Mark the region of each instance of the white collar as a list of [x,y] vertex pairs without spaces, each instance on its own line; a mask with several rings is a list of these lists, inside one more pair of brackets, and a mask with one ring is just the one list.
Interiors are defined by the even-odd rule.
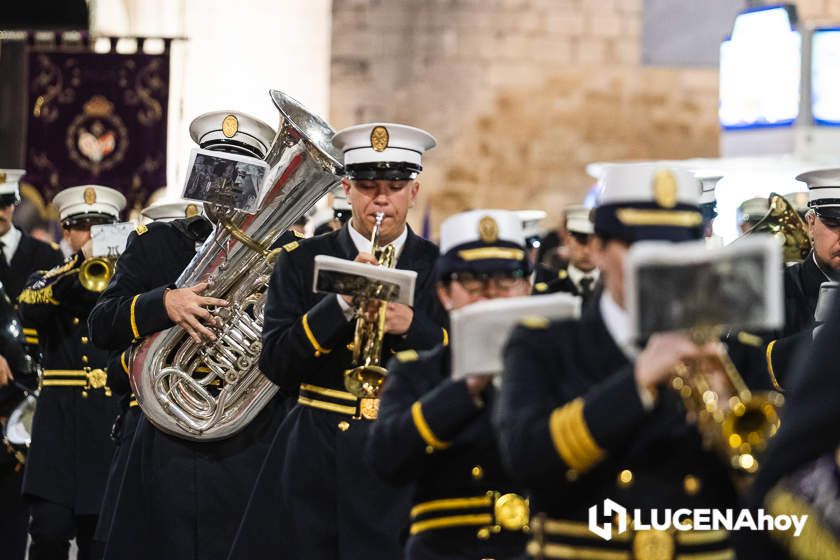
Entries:
[[586,277],[592,278],[593,283],[598,281],[600,272],[597,267],[588,272],[584,272],[573,265],[569,264],[566,269],[569,277],[575,285],[579,289],[581,280]]
[[[366,238],[353,227],[352,220],[348,222],[348,227],[351,238],[356,248],[360,252],[365,252],[369,253],[371,249],[371,243],[370,239]],[[401,253],[406,240],[407,239],[408,227],[404,226],[403,231],[391,244],[395,246],[395,254],[397,259]]]
[[629,360],[634,360],[639,351],[631,338],[629,313],[617,304],[606,289],[603,292],[599,302],[599,306],[603,319],[608,331],[616,344]]
[[3,251],[7,259],[7,263],[10,263],[11,259],[18,247],[22,234],[13,224],[4,236],[0,236],[0,240],[3,244]]
[[831,277],[831,275],[826,272],[819,263],[819,262],[816,258],[816,253],[813,251],[811,252],[814,263],[817,268],[823,275],[826,279],[826,281],[835,281],[835,279]]

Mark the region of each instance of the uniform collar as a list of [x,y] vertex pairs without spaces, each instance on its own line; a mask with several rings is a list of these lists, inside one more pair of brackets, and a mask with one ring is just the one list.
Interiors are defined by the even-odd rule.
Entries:
[[599,306],[606,328],[613,339],[616,345],[628,359],[632,361],[640,351],[632,339],[629,314],[616,303],[607,290],[604,290],[599,301]]
[[6,257],[7,263],[10,263],[13,256],[20,242],[22,235],[21,231],[17,229],[13,224],[7,233],[0,237],[0,240],[3,244],[3,251]]
[[[370,253],[371,249],[371,244],[370,239],[367,239],[352,226],[352,220],[348,222],[347,227],[352,241],[357,251]],[[399,257],[402,252],[404,246],[408,235],[408,227],[406,224],[403,230],[396,240],[390,243],[395,246],[396,256]]]
[[597,267],[587,273],[577,268],[570,263],[567,267],[567,272],[574,285],[579,288],[581,280],[585,277],[592,278],[593,284],[598,281],[600,272]]

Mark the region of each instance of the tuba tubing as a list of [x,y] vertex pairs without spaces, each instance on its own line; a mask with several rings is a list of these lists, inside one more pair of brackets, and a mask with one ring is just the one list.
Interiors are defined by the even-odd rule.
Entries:
[[130,358],[130,380],[139,405],[151,423],[168,434],[194,441],[213,441],[230,437],[244,428],[276,394],[277,388],[258,368],[266,290],[278,251],[267,250],[291,225],[323,196],[337,185],[343,172],[340,155],[331,143],[334,132],[329,125],[286,94],[273,89],[269,94],[280,113],[278,131],[265,158],[270,167],[262,200],[256,213],[250,214],[206,203],[207,216],[217,225],[175,283],[179,288],[207,281],[209,286],[204,295],[229,300],[229,307],[210,310],[218,324],[216,341],[197,344],[178,326],[152,335],[133,348]]

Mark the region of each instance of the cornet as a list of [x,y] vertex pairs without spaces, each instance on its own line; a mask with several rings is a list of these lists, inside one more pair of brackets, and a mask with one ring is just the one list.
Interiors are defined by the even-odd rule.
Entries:
[[[344,384],[347,391],[362,399],[377,399],[388,370],[380,365],[382,345],[384,335],[385,316],[387,307],[385,303],[391,295],[392,286],[377,284],[362,293],[354,294],[355,309],[357,317],[353,345],[353,363],[357,365],[344,372]],[[395,248],[392,244],[380,249],[379,236],[384,213],[380,212],[376,214],[376,219],[371,238],[371,253],[375,256],[380,253],[377,259],[380,266],[393,268],[395,264]],[[372,319],[367,311],[374,300],[379,300],[377,313]]]

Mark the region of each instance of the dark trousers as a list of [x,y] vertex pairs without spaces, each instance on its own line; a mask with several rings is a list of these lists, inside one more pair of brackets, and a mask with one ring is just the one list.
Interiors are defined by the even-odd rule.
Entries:
[[72,509],[63,505],[40,499],[32,499],[30,503],[30,519],[29,532],[32,540],[29,550],[29,560],[68,560],[70,541],[75,538],[78,548],[77,560],[93,560],[101,555],[101,551],[93,550],[92,541],[98,516],[92,515],[75,515]]
[[[5,465],[0,465],[0,549],[2,558],[10,560],[24,560],[26,550],[26,535],[27,509],[21,494],[21,488],[22,474]],[[1,446],[0,453],[4,453]]]

